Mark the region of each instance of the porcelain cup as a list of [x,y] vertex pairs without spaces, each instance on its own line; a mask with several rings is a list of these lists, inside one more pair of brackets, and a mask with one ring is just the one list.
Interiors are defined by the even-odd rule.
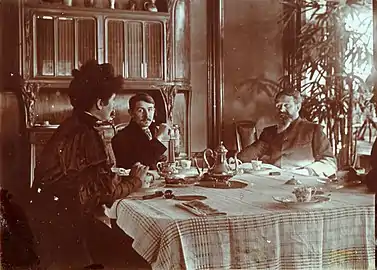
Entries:
[[262,161],[258,160],[251,160],[251,165],[252,163],[253,170],[258,171],[262,169]]
[[316,187],[308,186],[299,186],[294,189],[293,194],[296,196],[297,202],[310,202],[312,198],[312,197],[316,192],[317,191]]
[[180,164],[183,169],[190,169],[191,167],[191,162],[192,164],[191,160],[182,160],[181,159]]
[[142,182],[142,184],[141,188],[148,188],[152,185],[151,184],[154,180],[154,175],[150,173],[147,173],[146,177],[145,178]]

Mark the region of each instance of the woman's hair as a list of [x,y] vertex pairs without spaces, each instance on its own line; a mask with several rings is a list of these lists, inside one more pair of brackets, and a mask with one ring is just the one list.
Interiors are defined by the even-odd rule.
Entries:
[[107,105],[109,100],[113,94],[115,94],[121,89],[123,82],[123,76],[114,76],[114,69],[112,65],[108,63],[100,64],[95,60],[90,60],[81,66],[80,70],[75,69],[72,71],[73,79],[70,84],[69,89],[69,95],[70,101],[75,110],[85,111],[89,110],[96,104],[98,99],[101,99],[104,105]]
[[143,101],[148,103],[155,104],[155,102],[153,98],[149,94],[143,93],[139,93],[132,96],[129,101],[129,109],[132,110],[135,108],[137,102],[139,101]]

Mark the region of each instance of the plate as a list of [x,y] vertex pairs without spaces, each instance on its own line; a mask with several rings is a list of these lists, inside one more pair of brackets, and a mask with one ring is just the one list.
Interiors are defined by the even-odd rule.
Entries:
[[322,203],[324,203],[330,201],[330,197],[326,196],[313,196],[311,201],[307,202],[297,202],[295,197],[291,196],[286,196],[288,197],[273,197],[274,200],[285,205],[285,206],[293,208],[301,208],[316,207],[322,205]]
[[174,198],[175,200],[184,201],[200,200],[204,200],[208,198],[206,196],[198,195],[175,195]]
[[252,174],[253,173],[258,173],[268,171],[273,169],[271,168],[263,167],[259,170],[255,170],[251,168],[243,169],[241,169],[245,172],[244,173]]
[[273,170],[280,172],[282,171],[282,169],[276,166],[270,164],[264,163],[263,162],[260,170],[254,170],[252,164],[250,163],[244,163],[239,165],[239,168],[243,170],[243,172],[249,174],[262,173],[262,174],[267,172],[267,173]]

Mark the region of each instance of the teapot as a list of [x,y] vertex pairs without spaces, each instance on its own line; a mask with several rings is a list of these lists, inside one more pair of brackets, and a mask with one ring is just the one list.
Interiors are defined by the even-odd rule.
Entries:
[[[219,176],[217,177],[228,176],[233,176],[237,174],[238,172],[238,166],[241,162],[241,161],[237,159],[237,156],[238,152],[236,152],[234,158],[235,168],[233,171],[229,164],[226,158],[226,155],[228,151],[223,144],[222,140],[220,144],[215,150],[214,150],[207,148],[203,153],[204,161],[208,168],[208,173],[209,175],[214,177]],[[211,167],[208,161],[208,155],[212,157],[214,159],[214,163]]]

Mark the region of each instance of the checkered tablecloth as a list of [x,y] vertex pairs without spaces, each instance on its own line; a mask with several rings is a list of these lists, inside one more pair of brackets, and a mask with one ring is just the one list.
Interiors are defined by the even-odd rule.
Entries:
[[[236,177],[248,182],[248,186],[243,189],[217,189],[197,187],[179,188],[173,189],[176,194],[186,194],[204,195],[208,198],[204,202],[221,211],[227,212],[228,216],[206,217],[198,217],[175,206],[177,201],[160,198],[149,200],[139,200],[123,199],[116,202],[107,214],[116,218],[120,228],[134,239],[133,248],[152,265],[153,269],[360,269],[374,269],[375,257],[375,202],[373,194],[367,194],[363,188],[355,189],[343,189],[331,192],[331,201],[314,208],[291,209],[272,200],[272,196],[280,196],[291,195],[293,187],[283,183],[292,176],[284,172],[279,176],[269,176],[262,174],[244,174]],[[314,177],[296,177],[305,183],[321,187]]]

